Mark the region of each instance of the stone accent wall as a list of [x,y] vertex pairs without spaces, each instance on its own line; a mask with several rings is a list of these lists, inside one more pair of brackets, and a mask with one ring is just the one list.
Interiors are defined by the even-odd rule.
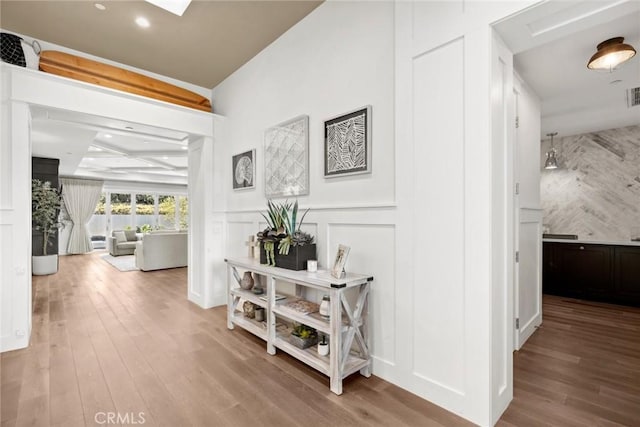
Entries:
[[554,144],[559,152],[561,163],[559,170],[544,170],[544,155],[549,148],[549,141],[545,140],[542,145],[541,203],[544,212],[543,221],[550,233],[577,234],[580,239],[602,241],[629,241],[631,237],[640,237],[640,125],[554,139]]

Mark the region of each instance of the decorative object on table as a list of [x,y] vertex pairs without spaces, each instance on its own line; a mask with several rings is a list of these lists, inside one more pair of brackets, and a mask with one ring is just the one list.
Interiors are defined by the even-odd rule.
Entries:
[[233,189],[238,190],[251,189],[255,188],[255,149],[232,156],[232,173]]
[[35,230],[42,232],[43,236],[43,256],[32,256],[32,275],[46,275],[58,272],[58,254],[48,255],[47,253],[48,247],[52,245],[52,239],[56,231],[64,227],[64,223],[59,220],[59,214],[62,204],[62,198],[61,194],[57,189],[52,187],[49,181],[41,181],[37,179],[32,179],[32,222]]
[[243,304],[243,308],[244,316],[251,319],[255,318],[255,305],[249,301],[245,301]]
[[243,275],[243,276],[239,283],[240,287],[245,290],[250,290],[254,285],[254,280],[250,271],[246,271]]
[[328,319],[330,316],[330,296],[328,295],[324,295],[322,299],[322,301],[319,307],[319,314],[323,317]]
[[257,306],[255,308],[255,320],[261,322],[265,320],[265,310],[263,307]]
[[310,272],[317,272],[318,264],[317,260],[308,260],[307,263],[307,271]]
[[264,287],[265,283],[262,281],[266,278],[264,276],[257,273],[254,273],[254,285],[252,291],[254,294],[259,295],[264,294]]
[[298,300],[294,300],[281,305],[280,308],[286,311],[290,311],[295,313],[304,315],[317,312],[319,311],[319,305],[315,303],[300,299]]
[[327,356],[329,353],[329,344],[327,340],[326,339],[326,335],[323,334],[321,340],[318,344],[317,349],[319,355],[322,356]]
[[303,324],[295,324],[293,329],[289,338],[290,343],[301,349],[304,349],[312,346],[316,344],[318,340],[317,332],[315,329]]
[[[286,296],[280,294],[276,294],[274,298],[275,298],[275,301],[280,301],[286,299]],[[265,295],[261,295],[263,296],[258,297],[262,300],[266,302],[267,300],[267,296]]]
[[324,150],[324,178],[366,173],[371,173],[371,106],[366,106],[357,110],[329,120],[325,121]]
[[334,264],[331,270],[331,275],[336,278],[343,278],[345,273],[344,268],[350,251],[350,247],[340,244],[337,251],[335,259]]
[[248,246],[248,255],[250,258],[254,258],[259,259],[260,253],[260,243],[257,239],[257,235],[250,235],[248,238],[247,242],[245,242],[245,245]]
[[268,210],[266,215],[261,213],[267,224],[267,228],[257,234],[261,246],[260,255],[260,263],[293,270],[302,270],[307,268],[307,260],[316,258],[316,246],[313,242],[313,236],[301,230],[302,223],[309,210],[305,211],[298,223],[298,200],[293,204],[287,201],[279,203],[268,200]]
[[305,195],[309,193],[309,165],[308,148],[309,142],[308,133],[309,119],[308,115],[302,115],[265,130],[265,194],[267,198]]

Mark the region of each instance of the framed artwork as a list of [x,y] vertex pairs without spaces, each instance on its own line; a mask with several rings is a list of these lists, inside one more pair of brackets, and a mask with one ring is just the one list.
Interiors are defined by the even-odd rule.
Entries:
[[345,264],[350,251],[350,247],[340,244],[337,251],[335,260],[333,266],[331,270],[331,275],[336,278],[342,278]]
[[233,190],[240,190],[255,188],[255,177],[256,173],[255,162],[255,149],[232,156],[232,174]]
[[309,140],[308,135],[309,119],[308,115],[302,115],[265,130],[265,196],[269,198],[305,195],[309,193],[309,161],[308,150]]
[[357,110],[329,120],[325,121],[324,148],[324,178],[366,173],[371,173],[371,106],[367,106]]

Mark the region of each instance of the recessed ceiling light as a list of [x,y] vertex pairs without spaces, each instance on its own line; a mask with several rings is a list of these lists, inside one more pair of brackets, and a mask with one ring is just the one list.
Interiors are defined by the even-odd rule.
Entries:
[[102,11],[106,10],[106,6],[100,3],[95,3],[94,5],[98,10]]
[[142,17],[140,16],[135,19],[136,24],[141,27],[143,28],[147,28],[150,27],[150,23],[149,20],[144,17]]
[[168,160],[169,157],[167,156],[163,156],[162,159],[167,160]]
[[110,134],[105,134],[105,136],[104,134],[105,138],[112,138],[112,135]]
[[100,151],[99,152],[103,151],[103,149],[98,147],[94,147],[95,152],[96,151]]
[[182,146],[181,149],[184,150],[188,150],[188,147],[186,146]]

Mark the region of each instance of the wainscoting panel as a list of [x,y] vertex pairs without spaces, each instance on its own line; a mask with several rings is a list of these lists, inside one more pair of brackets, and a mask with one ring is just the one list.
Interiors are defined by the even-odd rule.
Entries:
[[345,270],[356,273],[371,274],[374,278],[372,285],[369,304],[371,351],[376,363],[381,363],[393,365],[395,361],[396,342],[394,333],[396,325],[395,252],[395,227],[391,225],[340,224],[330,223],[327,228],[326,241],[333,258],[340,243],[350,247],[350,251]]
[[256,235],[258,229],[255,223],[250,221],[228,221],[227,224],[225,257],[244,257],[248,256],[248,247],[246,244],[250,235]]
[[515,346],[518,350],[533,333],[542,321],[542,213],[540,209],[520,209],[519,238],[519,251],[518,276],[516,294],[516,315],[519,319],[519,328],[516,332]]
[[[13,228],[11,222],[4,222],[10,219],[10,215],[5,215],[4,210],[1,217],[2,223],[0,223],[0,283],[4,284],[11,283],[14,276],[14,271],[12,263],[13,259]],[[0,313],[0,343],[5,342],[12,335],[13,315],[13,304],[3,304]],[[8,286],[0,286],[0,301],[10,301],[12,298],[12,287]]]
[[424,208],[415,212],[415,220],[413,261],[414,269],[413,297],[410,305],[414,321],[412,338],[413,356],[413,374],[425,381],[432,387],[443,388],[455,394],[464,394],[464,372],[464,298],[464,247],[464,137],[463,96],[464,44],[462,39],[456,39],[413,60],[414,92],[414,106],[413,129],[415,182],[414,199],[424,201]]

